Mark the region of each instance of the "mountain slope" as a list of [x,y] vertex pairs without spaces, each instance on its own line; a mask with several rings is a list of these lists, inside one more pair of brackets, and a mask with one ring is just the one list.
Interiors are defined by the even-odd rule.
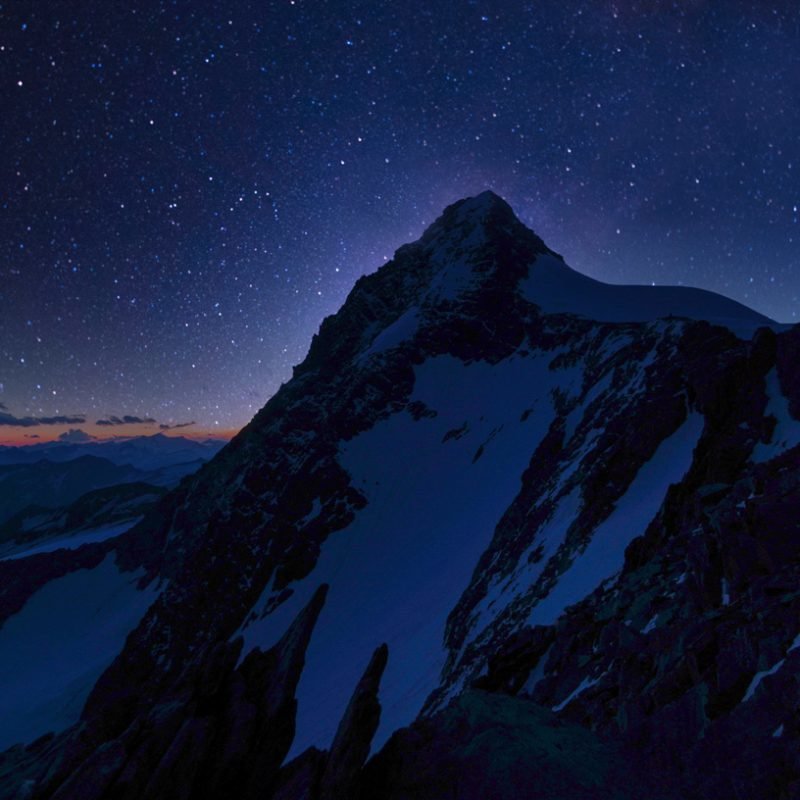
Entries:
[[95,567],[78,570],[50,581],[30,598],[20,613],[11,618],[0,630],[0,650],[4,655],[0,665],[0,676],[3,686],[0,714],[4,720],[0,745],[4,749],[21,740],[33,741],[44,731],[62,730],[74,722],[93,684],[123,645],[127,634],[139,621],[155,595],[152,587],[147,591],[139,591],[135,585],[142,574],[126,574],[115,564],[113,556],[108,556]]
[[[569,308],[557,305],[580,281],[494,194],[488,193],[452,205],[416,244],[403,246],[381,271],[359,280],[339,314],[325,320],[293,377],[234,440],[127,535],[124,566],[162,580],[158,595],[89,696],[78,723],[52,740],[10,751],[0,775],[0,796],[11,796],[27,780],[33,797],[321,797],[334,786],[376,797],[421,796],[407,765],[425,762],[428,796],[476,797],[457,777],[464,740],[453,725],[530,736],[561,737],[597,760],[640,759],[651,796],[700,797],[718,789],[760,798],[786,796],[800,772],[791,755],[799,733],[773,701],[779,675],[785,696],[797,691],[797,656],[790,619],[798,601],[796,497],[800,332],[763,329],[750,338],[687,316],[733,319],[736,332],[753,332],[763,318],[734,303],[705,293],[646,290],[656,301],[627,321],[628,289],[599,288],[596,309],[578,296]],[[619,797],[617,767],[600,777],[587,765],[574,784],[599,797]],[[554,750],[529,768],[553,779],[537,796],[555,798],[569,777]],[[690,783],[699,740],[714,764],[701,791]],[[504,766],[499,752],[479,768],[487,786]],[[752,758],[745,769],[726,750],[735,737]],[[495,696],[484,702],[462,693],[473,685]],[[767,785],[762,778],[778,760],[786,767]],[[360,771],[369,742],[382,753]],[[560,716],[583,728],[558,732]],[[88,557],[78,548],[65,571]]]
[[143,483],[124,483],[89,492],[65,508],[49,509],[38,506],[30,506],[15,515],[0,526],[0,559],[12,556],[18,558],[30,552],[31,548],[42,549],[56,549],[60,546],[75,547],[78,540],[96,535],[98,529],[129,522],[141,517],[153,507],[158,499],[167,491],[163,488]]

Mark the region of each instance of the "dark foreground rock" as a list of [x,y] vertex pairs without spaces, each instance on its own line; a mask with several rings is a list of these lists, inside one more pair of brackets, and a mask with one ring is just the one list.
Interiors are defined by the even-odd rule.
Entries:
[[626,753],[618,746],[604,742],[581,726],[558,719],[556,715],[532,702],[479,691],[471,691],[463,694],[444,711],[395,734],[384,749],[369,763],[364,772],[360,797],[378,800],[484,800],[491,799],[544,800],[599,800],[637,800],[644,797],[655,800],[665,797],[654,775],[647,777],[631,753]]

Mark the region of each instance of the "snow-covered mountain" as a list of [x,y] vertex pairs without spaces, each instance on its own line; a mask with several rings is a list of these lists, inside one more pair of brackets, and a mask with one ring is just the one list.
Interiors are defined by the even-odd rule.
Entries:
[[[231,443],[136,526],[97,542],[0,563],[0,653],[23,653],[36,666],[23,682],[0,682],[3,742],[21,741],[0,761],[0,797],[107,798],[617,798],[796,797],[800,779],[797,709],[800,698],[800,373],[800,329],[784,329],[735,302],[697,289],[603,285],[571,270],[491,192],[451,205],[418,242],[402,247],[380,271],[359,280],[339,313],[325,320],[293,377]],[[53,624],[76,635],[42,643],[36,632]],[[59,664],[57,681],[43,665]],[[62,602],[77,590],[83,602]]]
[[[145,483],[123,483],[85,493],[74,502],[66,506],[52,509],[35,506],[29,506],[0,525],[0,559],[11,557],[17,558],[64,547],[71,549],[85,542],[98,540],[98,530],[114,529],[122,523],[125,529],[147,513],[166,492],[165,488]],[[99,538],[109,538],[103,533]]]
[[110,440],[82,443],[55,442],[19,447],[0,447],[0,525],[22,511],[56,509],[71,503],[87,492],[119,484],[141,482],[173,488],[186,476],[195,472],[224,446],[224,441],[213,439],[202,441],[157,434],[121,440]]
[[86,455],[67,462],[57,463],[44,460],[29,464],[0,465],[0,523],[4,523],[17,514],[27,509],[54,509],[71,503],[87,492],[104,487],[144,480],[147,474],[130,466],[119,466],[106,459]]

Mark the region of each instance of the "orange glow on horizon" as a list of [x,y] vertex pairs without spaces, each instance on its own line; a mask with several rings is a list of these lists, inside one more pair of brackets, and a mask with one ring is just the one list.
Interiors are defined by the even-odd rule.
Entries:
[[215,429],[211,430],[193,427],[188,427],[163,430],[154,425],[122,425],[110,427],[85,424],[78,426],[40,426],[24,427],[0,426],[0,446],[27,446],[58,441],[60,437],[72,430],[78,429],[93,438],[85,440],[87,443],[93,441],[100,442],[161,434],[172,437],[182,437],[195,440],[216,439],[229,440],[238,433],[240,429]]

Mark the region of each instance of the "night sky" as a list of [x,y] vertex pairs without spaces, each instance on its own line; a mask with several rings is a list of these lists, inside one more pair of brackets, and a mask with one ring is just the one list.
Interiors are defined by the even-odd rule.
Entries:
[[137,2],[37,2],[0,4],[0,405],[0,441],[46,439],[74,427],[99,435],[157,432],[160,426],[196,422],[180,432],[227,432],[246,423],[301,360],[322,317],[336,311],[359,275],[373,271],[405,241],[414,240],[448,203],[491,187],[573,267],[607,282],[690,284],[721,292],[781,321],[797,321],[800,303],[800,14],[796,2],[563,2],[311,2]]

